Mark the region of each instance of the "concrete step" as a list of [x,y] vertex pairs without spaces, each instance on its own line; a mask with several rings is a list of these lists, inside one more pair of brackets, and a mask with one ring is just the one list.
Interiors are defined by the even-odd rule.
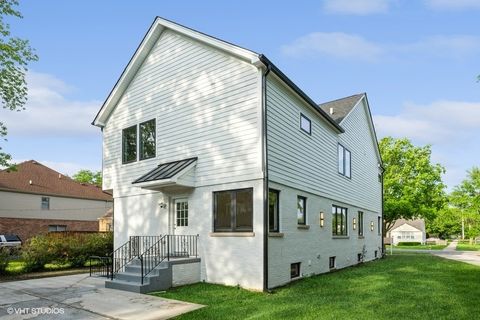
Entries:
[[[141,283],[141,277],[140,273],[135,273],[125,272],[121,272],[123,273],[119,273],[115,276],[115,280],[116,279],[124,281],[139,283]],[[144,283],[148,283],[150,277],[148,276],[144,278]]]
[[106,280],[105,283],[105,288],[107,288],[121,290],[138,293],[144,293],[148,291],[147,287],[148,288],[149,284],[147,284],[141,285],[140,283],[127,281],[116,279],[112,280]]

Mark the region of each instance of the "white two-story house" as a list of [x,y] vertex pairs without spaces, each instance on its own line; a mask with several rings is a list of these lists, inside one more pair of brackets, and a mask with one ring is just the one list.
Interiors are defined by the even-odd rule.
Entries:
[[[103,189],[113,192],[115,211],[115,248],[121,248],[132,241],[130,236],[197,235],[196,267],[183,270],[192,280],[232,285],[258,290],[267,290],[306,276],[323,273],[381,257],[382,251],[382,166],[374,127],[366,94],[361,94],[318,105],[313,101],[265,56],[204,34],[161,18],[157,17],[92,123],[101,128],[103,137]],[[137,250],[147,252],[150,257],[155,240]],[[189,281],[173,279],[173,285]]]

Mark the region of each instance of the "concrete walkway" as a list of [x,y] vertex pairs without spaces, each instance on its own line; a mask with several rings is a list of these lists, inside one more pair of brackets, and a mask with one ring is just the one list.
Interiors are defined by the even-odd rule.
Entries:
[[48,319],[136,319],[166,319],[204,307],[200,305],[146,295],[104,288],[104,278],[94,278],[84,274],[0,283],[0,319]]

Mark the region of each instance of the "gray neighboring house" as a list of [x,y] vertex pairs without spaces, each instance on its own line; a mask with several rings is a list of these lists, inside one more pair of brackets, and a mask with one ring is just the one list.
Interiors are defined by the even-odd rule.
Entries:
[[109,286],[146,292],[142,287],[159,280],[152,278],[141,284],[138,275],[140,257],[157,255],[153,261],[164,261],[164,250],[189,257],[191,248],[185,236],[196,236],[195,258],[182,266],[170,263],[158,275],[167,269],[168,286],[198,281],[240,286],[256,290],[267,290],[300,278],[323,273],[379,258],[382,254],[382,164],[367,96],[363,93],[318,105],[265,56],[161,18],[157,17],[92,123],[103,130],[103,189],[113,192],[115,211],[114,238],[116,248],[133,248],[139,257],[131,257],[126,275],[122,265]]

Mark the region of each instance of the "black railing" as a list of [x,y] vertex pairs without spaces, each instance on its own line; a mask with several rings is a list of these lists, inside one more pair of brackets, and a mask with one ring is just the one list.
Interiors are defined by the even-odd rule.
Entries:
[[109,277],[111,272],[112,265],[112,261],[111,257],[90,256],[89,259],[90,276],[92,276]]
[[141,265],[141,282],[143,285],[145,277],[149,274],[159,265],[165,260],[169,261],[171,259],[181,258],[198,257],[198,235],[166,235],[162,237],[155,243],[138,257]]
[[159,235],[157,236],[130,236],[129,239],[131,250],[131,254],[133,257],[137,257],[151,247],[163,237]]

